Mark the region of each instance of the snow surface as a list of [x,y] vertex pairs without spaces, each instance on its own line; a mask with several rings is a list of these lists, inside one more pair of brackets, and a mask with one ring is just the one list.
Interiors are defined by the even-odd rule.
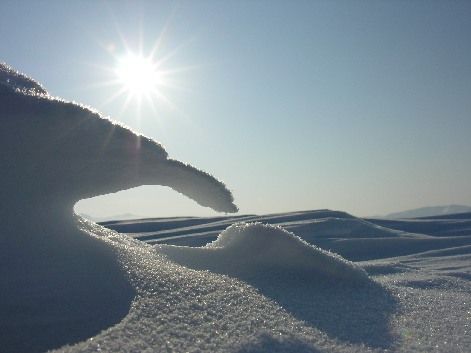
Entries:
[[203,218],[184,218],[107,222],[105,226],[129,233],[123,234],[73,215],[73,206],[79,199],[147,183],[169,186],[202,204],[223,211],[235,211],[232,196],[222,183],[205,173],[168,157],[162,145],[113,123],[85,107],[50,97],[40,85],[4,65],[0,65],[1,173],[0,245],[0,352],[41,352],[52,348],[57,352],[468,352],[471,345],[471,214],[416,221],[364,220],[340,211],[320,210],[260,216],[250,215]]
[[[195,273],[213,275],[218,272],[250,287],[263,296],[249,303],[245,301],[245,294],[240,295],[237,306],[243,312],[229,320],[231,324],[241,325],[260,316],[256,311],[264,302],[262,298],[271,300],[281,311],[276,314],[270,311],[271,318],[264,325],[245,327],[246,334],[237,338],[223,331],[231,345],[210,347],[198,345],[182,348],[190,350],[272,352],[469,352],[471,316],[471,231],[464,216],[435,219],[422,223],[424,232],[411,233],[398,229],[392,229],[336,211],[320,210],[273,215],[206,218],[152,219],[132,221],[106,222],[109,227],[122,227],[135,237],[139,237],[139,229],[143,230],[143,239],[154,246],[157,253],[166,255],[166,259],[183,265],[187,268],[198,269]],[[310,271],[301,270],[293,257],[304,259],[301,263],[309,264],[309,259],[296,251],[294,236],[275,227],[240,224],[241,221],[262,221],[293,230],[303,230],[302,237],[311,244],[324,243],[328,249],[336,246],[350,259],[366,257],[374,260],[356,262],[350,270],[360,267],[369,274],[369,280],[352,283],[333,274],[319,273],[319,266],[313,266]],[[293,240],[274,247],[275,253],[271,252],[272,240],[276,240],[277,235]],[[204,311],[211,314],[228,311],[215,304],[210,304]],[[225,304],[227,287],[223,286],[215,293]],[[425,233],[433,228],[431,221],[442,231],[439,235]],[[197,324],[191,327],[200,334],[205,330]],[[176,243],[184,244],[193,248],[167,245]],[[197,247],[203,240],[209,242],[205,247]],[[226,228],[232,224],[236,224],[221,233],[217,229]],[[281,317],[286,321],[284,325],[277,320]],[[258,332],[266,331],[261,339]],[[218,338],[213,336],[209,341],[214,342]],[[315,248],[311,248],[312,255],[316,254]],[[228,305],[232,308],[232,297]],[[338,259],[335,255],[331,261]]]
[[337,255],[325,251],[309,244],[293,234],[279,227],[272,226],[259,223],[236,223],[222,232],[215,241],[201,248],[161,245],[157,248],[174,261],[194,269],[207,269],[211,271],[245,279],[250,279],[256,276],[260,277],[303,276],[310,281],[321,279],[333,281],[364,282],[368,280],[366,272],[359,267]]
[[[255,220],[257,216],[206,218],[207,225],[229,222],[236,223],[220,234],[215,241],[202,248],[177,247],[164,244],[173,242],[169,237],[153,246],[137,241],[83,220],[81,224],[93,234],[99,234],[113,246],[121,249],[125,267],[137,292],[129,313],[121,322],[89,340],[70,347],[61,347],[60,352],[132,351],[297,352],[469,352],[471,315],[471,232],[460,237],[467,240],[467,245],[453,247],[453,237],[437,237],[425,234],[415,235],[433,239],[452,240],[433,250],[421,251],[405,256],[395,256],[397,249],[391,246],[389,254],[374,260],[352,263],[312,247],[279,227],[240,223],[241,219]],[[290,225],[309,223],[337,217],[356,218],[333,211],[323,210],[257,217],[261,219],[288,221]],[[187,236],[175,235],[191,244],[196,236],[191,233],[192,223],[196,231],[204,225],[205,219],[192,218],[136,220],[136,229],[144,222],[148,229],[154,221],[157,227],[168,229],[180,225],[190,229]],[[347,266],[347,271],[364,279],[355,282],[349,281],[350,276],[338,276],[340,271],[325,273],[316,261],[309,263],[309,256],[319,255],[318,251],[326,256],[326,264],[340,262]],[[377,236],[362,239],[374,253],[380,239],[394,239],[406,249],[409,245],[409,233],[391,230],[396,235],[382,238],[385,229],[379,229]],[[339,233],[330,221],[333,239],[361,239],[360,234]],[[449,224],[450,233],[454,226],[460,229],[458,224]],[[363,270],[369,274],[369,278],[362,276]],[[353,247],[362,252],[362,246]],[[300,263],[292,258],[304,259]],[[130,228],[133,222],[125,221]],[[327,236],[321,232],[321,240]]]

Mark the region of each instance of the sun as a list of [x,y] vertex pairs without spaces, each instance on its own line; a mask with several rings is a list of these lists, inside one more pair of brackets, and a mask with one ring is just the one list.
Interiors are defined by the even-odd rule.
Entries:
[[128,53],[117,61],[117,65],[115,70],[116,78],[123,90],[127,92],[130,96],[138,98],[151,95],[157,91],[162,80],[162,75],[159,71],[157,63],[153,62],[152,58],[134,54],[135,53]]
[[166,29],[165,27],[153,42],[147,42],[141,32],[140,37],[132,41],[120,34],[121,42],[112,42],[102,43],[102,47],[111,60],[107,65],[97,66],[103,74],[103,78],[94,84],[95,87],[106,88],[107,95],[101,103],[100,108],[105,110],[105,106],[112,106],[118,109],[117,113],[121,116],[130,116],[139,123],[143,119],[151,116],[158,120],[163,116],[170,113],[175,117],[185,117],[186,115],[172,99],[173,94],[178,96],[181,92],[188,92],[187,84],[188,74],[199,67],[194,65],[175,66],[173,60],[184,46],[183,44],[171,47],[167,50],[163,43]]

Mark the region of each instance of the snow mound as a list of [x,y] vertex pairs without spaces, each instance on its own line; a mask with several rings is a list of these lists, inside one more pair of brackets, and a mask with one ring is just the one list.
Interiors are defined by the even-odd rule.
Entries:
[[191,248],[157,244],[156,248],[167,255],[172,260],[194,269],[206,269],[215,272],[243,278],[262,275],[272,276],[291,274],[298,276],[308,276],[312,278],[322,278],[328,280],[352,282],[360,282],[367,281],[368,277],[365,271],[353,263],[344,259],[339,255],[325,251],[309,244],[294,234],[285,230],[280,227],[258,223],[237,223],[224,230],[215,241],[201,248]]

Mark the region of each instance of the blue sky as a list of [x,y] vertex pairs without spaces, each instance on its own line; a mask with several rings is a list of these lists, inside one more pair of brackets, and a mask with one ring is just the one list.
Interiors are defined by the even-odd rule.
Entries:
[[[1,1],[0,6],[0,59],[41,82],[51,94],[86,104],[163,143],[170,155],[214,174],[229,186],[242,213],[261,213],[326,208],[343,210],[358,215],[372,215],[436,204],[471,204],[471,138],[471,3],[467,1],[250,1],[245,2],[213,1],[148,2],[94,1]],[[151,51],[159,37],[162,38],[157,58],[169,57],[161,66],[172,73],[167,77],[171,86],[160,88],[168,102],[156,98],[153,108],[146,102],[138,112],[136,101],[132,101],[124,108],[125,95],[110,101],[120,87],[104,84],[126,48],[137,51],[140,43],[144,53]],[[79,211],[102,216],[129,212],[143,216],[204,215],[213,213],[163,187],[145,187],[82,203]]]

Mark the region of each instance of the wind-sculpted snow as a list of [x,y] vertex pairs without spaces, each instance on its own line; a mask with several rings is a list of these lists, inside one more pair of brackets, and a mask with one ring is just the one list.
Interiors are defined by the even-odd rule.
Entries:
[[41,351],[85,339],[118,322],[127,312],[135,292],[114,250],[101,239],[78,228],[73,211],[74,204],[81,199],[143,185],[160,185],[167,186],[191,198],[201,205],[218,211],[233,212],[237,211],[232,195],[225,185],[212,176],[189,165],[169,158],[164,148],[158,143],[109,120],[87,107],[50,96],[40,84],[4,64],[0,64],[0,167],[0,219],[2,226],[0,230],[0,340],[2,352],[16,351],[25,352]]
[[[62,347],[59,352],[187,352],[392,352],[467,352],[470,344],[469,327],[469,297],[471,290],[469,256],[462,256],[467,253],[456,249],[447,253],[431,254],[426,257],[411,255],[400,258],[384,259],[359,263],[370,273],[370,280],[352,283],[333,274],[311,272],[306,275],[288,269],[293,259],[282,254],[280,258],[264,256],[263,249],[270,247],[270,240],[260,249],[251,247],[265,237],[283,237],[287,234],[278,229],[259,225],[240,225],[220,236],[219,241],[200,251],[207,253],[224,250],[240,256],[234,260],[245,268],[239,277],[216,274],[212,271],[192,270],[169,260],[176,254],[204,269],[204,259],[192,250],[177,249],[171,256],[168,250],[176,247],[152,247],[82,220],[81,227],[92,234],[99,234],[117,252],[137,293],[127,316],[119,323],[89,340],[70,347]],[[263,258],[271,271],[259,270],[252,261],[252,266],[242,263],[255,255]],[[208,265],[222,265],[225,274],[230,259],[217,258],[208,253]],[[286,243],[282,241],[280,246],[289,246],[288,254],[293,247],[293,237]],[[333,281],[322,280],[332,276]],[[176,223],[170,218],[169,226]]]
[[362,282],[368,281],[368,277],[363,269],[337,255],[323,250],[307,243],[300,238],[282,228],[258,223],[251,224],[243,223],[237,223],[224,230],[215,241],[202,248],[195,248],[161,245],[155,246],[174,261],[189,267],[197,269],[207,269],[215,272],[244,278],[256,275],[261,276],[303,275],[313,280],[321,278],[331,281]]
[[191,166],[168,158],[167,153],[161,145],[152,140],[104,118],[98,113],[83,106],[48,96],[39,84],[1,64],[1,138],[2,154],[1,161],[5,174],[2,178],[8,185],[7,193],[11,194],[10,199],[18,199],[17,191],[29,201],[35,199],[42,201],[46,198],[52,201],[71,206],[81,199],[143,185],[161,185],[168,186],[193,199],[201,205],[210,207],[218,211],[233,212],[237,210],[231,194],[222,183],[210,175]]
[[[367,342],[374,346],[387,346],[390,339],[387,324],[387,318],[394,300],[388,297],[382,288],[369,281],[363,281],[354,284],[337,278],[332,281],[321,281],[317,278],[298,276],[276,278],[264,275],[255,284],[207,271],[196,271],[179,265],[153,247],[103,228],[82,219],[80,227],[91,234],[99,234],[118,254],[136,292],[129,314],[119,323],[89,340],[70,347],[62,347],[59,352],[268,352],[350,352],[361,351],[362,343]],[[276,237],[280,229],[256,225],[246,228],[256,237],[257,232],[263,237],[263,230]],[[233,237],[234,228],[222,237]],[[257,269],[246,265],[245,269],[257,273]],[[356,337],[359,332],[369,333]],[[237,240],[245,240],[236,235]],[[352,341],[353,347],[348,349]]]

